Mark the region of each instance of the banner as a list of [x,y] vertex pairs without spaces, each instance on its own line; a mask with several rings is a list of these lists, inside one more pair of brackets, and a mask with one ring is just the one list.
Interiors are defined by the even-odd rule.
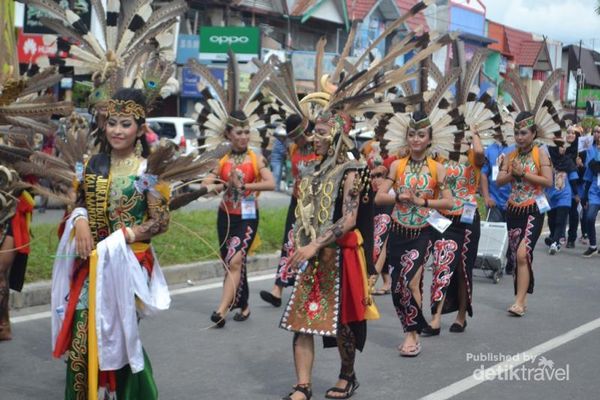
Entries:
[[38,58],[45,56],[49,58],[55,57],[57,52],[57,35],[24,34],[20,28],[17,43],[17,51],[19,63],[27,64],[31,63],[36,64]]
[[249,61],[254,57],[260,56],[260,29],[257,27],[214,27],[208,26],[200,28],[200,59],[214,61],[226,61],[229,48],[236,54],[238,61]]

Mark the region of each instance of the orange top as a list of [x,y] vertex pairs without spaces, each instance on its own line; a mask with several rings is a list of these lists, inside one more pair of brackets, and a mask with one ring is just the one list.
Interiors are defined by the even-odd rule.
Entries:
[[[244,162],[238,165],[235,165],[233,159],[227,155],[220,160],[220,165],[219,178],[227,183],[232,170],[235,169],[241,182],[245,184],[257,182],[260,178],[257,170],[256,161],[256,155],[249,149],[248,154],[250,161],[245,160]],[[241,215],[241,202],[242,198],[251,194],[251,191],[247,190],[242,194],[236,194],[232,189],[227,189],[224,194],[220,206],[221,209],[232,215]]]
[[453,205],[452,209],[442,211],[443,214],[453,216],[462,214],[464,203],[471,203],[476,204],[476,194],[479,182],[480,172],[480,168],[475,166],[474,157],[474,152],[472,149],[468,151],[468,161],[464,162],[460,162],[443,159],[439,161],[445,166],[446,178],[446,182],[453,195]]
[[[536,202],[535,197],[544,192],[540,185],[535,185],[523,179],[519,181],[513,181],[508,202],[512,207],[527,207],[534,204]],[[515,160],[520,163],[525,173],[529,173],[537,175],[541,175],[541,170],[539,154],[539,147],[534,146],[530,152],[523,154],[519,153],[517,150],[509,154],[509,158],[508,161],[512,163]]]

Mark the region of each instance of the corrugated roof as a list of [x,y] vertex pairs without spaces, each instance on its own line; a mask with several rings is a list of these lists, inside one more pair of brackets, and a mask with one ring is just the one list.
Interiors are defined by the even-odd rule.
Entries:
[[520,66],[530,67],[534,66],[544,45],[544,42],[529,40],[521,43],[521,45],[515,57],[515,63]]

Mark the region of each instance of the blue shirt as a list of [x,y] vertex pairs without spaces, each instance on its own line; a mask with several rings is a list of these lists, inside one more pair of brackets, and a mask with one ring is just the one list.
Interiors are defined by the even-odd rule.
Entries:
[[506,156],[515,150],[515,146],[512,145],[505,147],[495,142],[486,148],[485,155],[486,160],[480,172],[488,177],[488,184],[490,196],[500,209],[505,210],[507,201],[511,191],[511,185],[507,184],[501,187],[498,187],[495,180],[492,180],[493,167],[498,165],[498,172],[501,165],[501,155]]
[[549,204],[552,209],[559,207],[570,207],[572,201],[573,195],[571,186],[570,181],[575,181],[578,179],[578,175],[576,171],[573,171],[567,175],[567,181],[564,182],[564,187],[560,190],[556,189],[554,184],[549,188],[545,189]]
[[586,169],[584,175],[584,181],[591,183],[588,195],[588,200],[590,204],[600,205],[600,188],[598,184],[598,174],[594,174],[590,168],[589,164],[591,160],[600,160],[600,153],[597,148],[598,147],[594,146],[587,151],[586,165]]

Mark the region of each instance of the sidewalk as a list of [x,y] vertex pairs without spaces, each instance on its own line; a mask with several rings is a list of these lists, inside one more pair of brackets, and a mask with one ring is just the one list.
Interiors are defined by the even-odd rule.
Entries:
[[[194,285],[206,280],[222,277],[224,276],[224,269],[221,263],[215,260],[199,262],[189,264],[175,265],[162,268],[165,277],[169,286],[181,285],[191,281]],[[50,304],[51,294],[51,281],[39,281],[41,282],[26,283],[21,293],[11,291],[10,300],[10,308],[14,310],[19,309]],[[272,270],[274,273],[279,260],[279,253],[267,255],[260,255],[248,257],[247,264],[247,270],[248,274],[256,272]]]

